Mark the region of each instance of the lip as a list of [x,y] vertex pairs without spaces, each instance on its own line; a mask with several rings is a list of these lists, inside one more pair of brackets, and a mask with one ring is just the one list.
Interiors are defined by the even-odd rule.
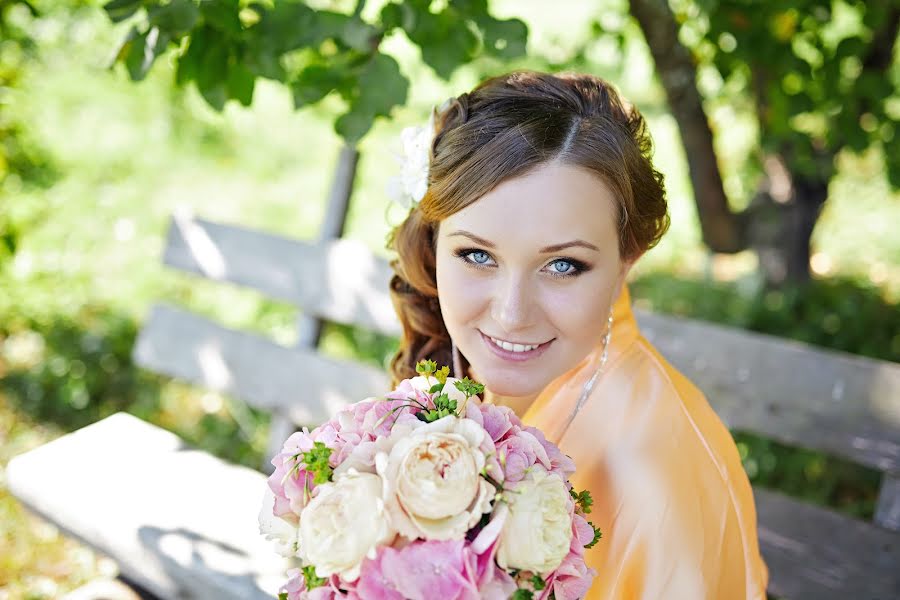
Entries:
[[526,352],[517,352],[509,351],[499,347],[484,333],[478,330],[483,340],[490,350],[497,356],[502,359],[514,362],[523,362],[535,359],[542,355],[551,345],[555,338],[538,346],[538,347]]

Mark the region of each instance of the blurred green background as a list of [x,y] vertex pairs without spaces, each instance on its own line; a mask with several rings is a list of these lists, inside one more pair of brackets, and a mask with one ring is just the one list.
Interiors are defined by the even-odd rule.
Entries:
[[[142,82],[131,81],[123,63],[110,68],[129,23],[112,24],[99,3],[55,1],[37,4],[0,0],[0,548],[0,598],[54,598],[96,576],[113,572],[115,566],[26,513],[2,486],[2,469],[12,456],[122,409],[176,432],[188,441],[232,461],[256,467],[265,448],[267,417],[237,400],[165,380],[135,368],[129,358],[136,332],[151,302],[161,299],[177,302],[234,327],[255,331],[289,345],[296,334],[296,310],[249,292],[166,271],[159,263],[166,225],[173,210],[186,208],[202,217],[300,238],[315,238],[342,140],[334,131],[335,120],[348,109],[346,100],[332,96],[296,111],[293,91],[274,81],[257,80],[249,107],[230,100],[218,112],[194,85],[176,86],[177,61],[171,52],[161,54]],[[681,138],[644,36],[622,2],[573,2],[565,4],[510,0],[489,3],[493,16],[522,18],[528,28],[528,56],[512,59],[478,57],[440,78],[419,47],[400,33],[380,41],[411,83],[406,102],[375,123],[359,144],[361,159],[345,236],[361,240],[383,257],[386,234],[403,216],[384,194],[401,128],[424,120],[431,106],[469,89],[483,77],[516,67],[582,69],[610,78],[646,116],[655,142],[655,164],[666,176],[673,225],[663,242],[640,261],[632,286],[637,307],[714,321],[882,359],[900,361],[900,195],[890,186],[892,128],[860,126],[886,139],[833,143],[828,200],[812,234],[809,282],[768,285],[754,250],[717,254],[704,244]],[[879,474],[820,455],[735,432],[745,466],[753,481],[865,518],[872,515]],[[751,107],[736,101],[726,88],[734,82],[701,68],[698,79],[712,127],[725,190],[736,207],[747,204],[762,171],[759,128]],[[385,366],[396,342],[333,324],[324,330],[324,351]],[[714,2],[673,2],[684,41],[700,58],[714,18],[691,39],[693,18],[717,14]],[[892,38],[887,113],[878,117],[893,128],[900,103],[896,45]],[[829,23],[839,9],[860,10],[861,3],[826,3]],[[355,3],[322,1],[308,4],[350,12]],[[778,34],[791,14],[767,22]]]

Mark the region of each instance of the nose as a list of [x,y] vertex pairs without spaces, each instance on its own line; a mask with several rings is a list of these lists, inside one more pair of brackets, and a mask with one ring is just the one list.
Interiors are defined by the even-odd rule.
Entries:
[[495,322],[507,333],[513,333],[527,328],[530,324],[534,299],[533,293],[526,278],[519,276],[508,276],[498,283],[493,298],[491,315]]

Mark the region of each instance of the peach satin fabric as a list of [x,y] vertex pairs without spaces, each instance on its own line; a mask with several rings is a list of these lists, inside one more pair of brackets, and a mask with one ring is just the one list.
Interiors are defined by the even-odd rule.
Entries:
[[604,534],[598,543],[586,552],[587,563],[598,572],[586,600],[667,599],[764,600],[768,574],[758,548],[755,506],[750,486],[731,435],[701,392],[669,364],[639,332],[631,307],[627,286],[615,303],[612,339],[607,363],[584,407],[566,432],[562,431],[585,382],[596,369],[602,348],[598,347],[573,369],[556,379],[540,394],[524,416],[525,423],[538,427],[576,462],[575,489],[589,489],[595,502],[589,518]]

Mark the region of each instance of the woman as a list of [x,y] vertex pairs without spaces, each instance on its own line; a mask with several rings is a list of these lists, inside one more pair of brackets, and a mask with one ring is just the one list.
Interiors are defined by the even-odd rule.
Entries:
[[731,436],[696,387],[669,365],[640,333],[631,310],[625,278],[636,260],[659,241],[669,225],[662,175],[650,164],[651,141],[640,113],[622,102],[610,84],[591,76],[516,72],[489,80],[457,98],[437,115],[426,192],[389,239],[398,254],[391,289],[405,333],[391,369],[395,380],[413,376],[415,362],[428,357],[486,384],[486,400],[507,405],[558,444],[576,462],[575,488],[589,490],[595,500],[591,518],[604,535],[585,557],[598,574],[587,599],[764,599],[768,572],[759,554],[752,492]]

